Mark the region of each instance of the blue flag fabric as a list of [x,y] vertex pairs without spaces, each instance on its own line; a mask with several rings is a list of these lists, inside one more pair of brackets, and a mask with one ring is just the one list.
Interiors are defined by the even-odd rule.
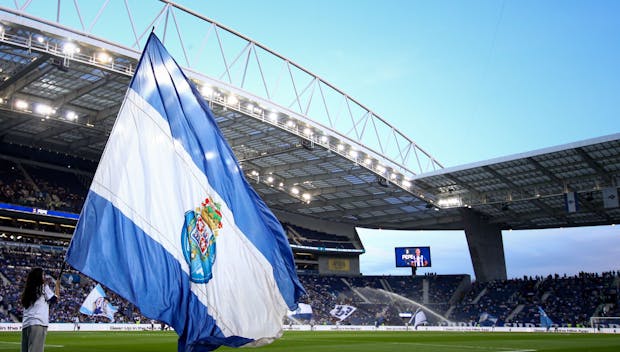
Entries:
[[549,328],[553,325],[553,322],[543,309],[542,307],[538,306],[538,309],[540,317],[540,326],[548,329]]
[[155,35],[151,33],[104,151],[79,219],[66,259],[71,266],[106,286],[138,307],[145,316],[168,323],[179,334],[178,351],[210,351],[222,345],[232,346],[257,345],[268,343],[281,336],[283,318],[289,310],[296,310],[299,297],[305,292],[296,275],[291,249],[280,223],[246,181],[231,148],[224,139],[207,104]]

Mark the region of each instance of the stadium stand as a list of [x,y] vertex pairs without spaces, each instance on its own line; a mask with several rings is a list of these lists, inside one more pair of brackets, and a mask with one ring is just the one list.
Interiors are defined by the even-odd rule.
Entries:
[[[587,326],[590,316],[620,316],[620,304],[618,292],[620,280],[618,271],[596,274],[582,273],[576,276],[528,277],[484,283],[470,283],[468,275],[382,276],[347,276],[321,275],[311,266],[305,269],[300,263],[301,280],[308,293],[301,301],[311,304],[314,312],[313,324],[334,324],[338,322],[329,314],[336,304],[353,305],[358,309],[346,320],[345,324],[376,325],[401,325],[407,320],[399,317],[399,313],[416,310],[417,303],[451,320],[476,325],[484,312],[499,318],[497,324],[539,324],[538,306],[542,306],[554,322],[561,326]],[[74,230],[71,225],[1,216],[0,226],[14,230],[0,232],[0,321],[19,321],[21,314],[19,298],[22,281],[31,267],[40,266],[53,275],[59,271],[63,254],[68,244],[68,239],[22,233],[29,230],[68,235]],[[28,206],[62,210],[78,213],[86,192],[88,179],[75,170],[62,168],[41,162],[32,163],[0,158],[0,202]],[[82,301],[95,284],[92,280],[70,270],[63,278],[62,292],[63,298],[50,317],[55,322],[70,322],[77,314]],[[359,248],[346,236],[323,233],[287,223],[283,223],[291,244],[319,248],[354,249]],[[130,304],[107,289],[111,304],[118,307],[117,321],[132,322],[146,319]],[[61,165],[55,155],[40,150],[40,158]],[[82,318],[82,322],[105,321],[105,318]],[[83,165],[87,170],[93,165]]]

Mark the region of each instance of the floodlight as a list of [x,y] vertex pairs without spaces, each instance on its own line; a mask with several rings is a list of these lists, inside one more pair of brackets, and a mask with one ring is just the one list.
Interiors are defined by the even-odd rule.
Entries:
[[21,110],[25,110],[28,108],[29,104],[25,101],[20,99],[15,101],[15,108]]

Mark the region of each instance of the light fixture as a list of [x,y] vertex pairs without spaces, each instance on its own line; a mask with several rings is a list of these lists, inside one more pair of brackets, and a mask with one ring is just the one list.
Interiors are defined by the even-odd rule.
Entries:
[[73,121],[77,120],[78,116],[75,112],[71,111],[67,111],[65,115],[66,119],[72,121]]
[[385,167],[381,165],[377,165],[376,170],[377,168],[377,173],[378,171],[381,175],[382,174],[386,171]]
[[[403,187],[410,188],[411,186],[411,182],[407,180],[404,180],[402,183]],[[423,197],[423,195],[420,196]]]
[[15,108],[21,110],[25,110],[28,108],[29,104],[25,101],[20,99],[21,100],[16,100],[14,106],[15,104]]
[[357,159],[358,153],[356,150],[351,150],[350,149],[349,154],[350,157],[355,159],[356,157]]
[[237,105],[239,101],[235,95],[231,94],[227,99],[228,106],[229,105]]
[[113,59],[112,58],[109,54],[103,51],[98,53],[97,54],[96,58],[100,63],[104,63],[107,64],[111,63]]
[[45,39],[42,35],[38,35],[37,34],[36,39],[38,43],[42,43],[46,40]]
[[206,86],[202,86],[201,90],[201,94],[206,97],[210,97],[213,93],[213,88],[212,90],[211,86],[205,85]]
[[278,114],[275,112],[271,112],[269,115],[269,119],[273,122],[277,122],[278,118]]
[[273,176],[268,176],[267,178],[267,182],[269,183],[273,183],[274,179]]
[[342,144],[338,144],[337,146],[337,150],[340,151],[344,150],[345,148],[346,147]]
[[327,136],[323,135],[321,138],[321,142],[323,143],[327,143],[329,139],[328,138]]
[[442,207],[458,207],[462,205],[460,198],[456,197],[447,197],[449,198],[445,198],[438,200],[437,204]]
[[70,55],[74,54],[75,53],[79,53],[80,50],[79,47],[77,47],[75,43],[71,42],[66,42],[63,46],[63,53]]
[[373,162],[372,161],[370,158],[365,158],[364,163],[364,164],[368,166],[369,165]]
[[298,195],[299,193],[299,189],[295,187],[291,188],[291,193],[295,195]]
[[303,132],[304,132],[305,135],[310,136],[312,135],[312,130],[309,128],[305,128]]
[[290,128],[294,128],[295,126],[295,124],[293,120],[288,120],[286,125]]
[[302,196],[303,199],[308,202],[309,200],[310,202],[311,197],[312,196],[308,193],[303,193]]
[[35,111],[36,113],[41,115],[48,116],[53,113],[53,111],[52,107],[46,104],[42,104],[40,103],[36,105],[35,106]]

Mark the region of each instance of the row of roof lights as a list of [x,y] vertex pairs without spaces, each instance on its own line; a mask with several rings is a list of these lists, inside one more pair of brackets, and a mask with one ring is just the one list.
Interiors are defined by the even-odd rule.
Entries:
[[[304,202],[309,203],[312,198],[311,194],[306,192],[302,193],[298,187],[294,186],[287,190],[295,197],[300,197]],[[268,175],[264,180],[263,182],[271,186],[277,185],[277,187],[281,189],[286,190],[284,182],[281,181],[277,183],[273,175]],[[253,170],[247,175],[250,177],[260,182],[260,174],[257,170]]]
[[[265,111],[251,103],[242,106],[240,100],[236,95],[216,92],[216,89],[208,85],[203,85],[200,89],[201,94],[208,99],[217,99],[230,106],[235,106],[241,109],[256,115],[264,116]],[[307,126],[298,129],[298,126],[294,119],[288,118],[284,124],[287,129],[295,131],[300,131],[305,137],[321,144],[330,149],[330,138],[323,133],[314,131],[312,126]],[[385,176],[392,182],[397,183],[399,179],[402,180],[401,186],[405,188],[411,188],[411,181],[406,180],[402,174],[397,172],[392,172],[386,175],[387,168],[374,159],[367,156],[363,160],[359,160],[369,169],[373,170],[373,163],[375,165],[374,170],[380,175]],[[338,143],[335,148],[337,152],[351,159],[356,163],[361,155],[359,151],[342,143]],[[272,111],[268,113],[267,117],[273,124],[277,124],[280,120],[279,113]]]
[[[32,111],[37,114],[43,116],[47,118],[56,114],[57,110],[49,105],[42,103],[33,103],[33,107]],[[16,99],[14,103],[14,108],[17,110],[26,111],[30,111],[30,103],[22,99]],[[64,116],[68,121],[74,121],[78,119],[78,114],[75,112],[70,110],[66,110]]]
[[[74,42],[70,41],[66,41],[62,46],[62,52],[66,55],[73,56],[71,55],[77,54],[81,52],[81,48]],[[102,50],[94,53],[93,56],[94,61],[104,64],[111,64],[113,61],[113,57],[107,52]],[[44,44],[46,41],[45,37],[41,35],[36,35],[35,40],[40,44]]]

